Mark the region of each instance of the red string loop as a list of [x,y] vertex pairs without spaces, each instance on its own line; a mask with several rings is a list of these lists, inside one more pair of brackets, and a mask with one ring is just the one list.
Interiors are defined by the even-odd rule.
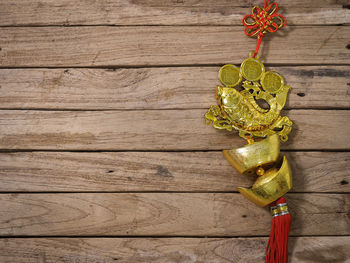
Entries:
[[269,0],[264,0],[264,8],[266,8],[269,2]]
[[253,57],[255,57],[259,51],[262,39],[265,35],[268,32],[272,33],[276,32],[280,28],[285,27],[287,22],[285,17],[281,14],[277,14],[278,8],[278,3],[271,3],[270,5],[268,0],[264,0],[264,9],[257,6],[253,7],[252,14],[245,15],[242,22],[245,27],[244,32],[246,35],[252,37],[257,36],[258,40],[256,48]]

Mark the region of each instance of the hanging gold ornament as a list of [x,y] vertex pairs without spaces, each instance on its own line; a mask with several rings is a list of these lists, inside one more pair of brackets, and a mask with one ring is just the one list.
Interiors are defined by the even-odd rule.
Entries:
[[286,103],[288,93],[291,88],[285,84],[284,78],[277,72],[270,70],[266,70],[264,64],[259,60],[258,53],[262,39],[267,32],[275,32],[286,25],[286,19],[281,15],[276,13],[278,9],[278,4],[264,0],[264,8],[254,7],[251,14],[243,17],[243,23],[246,27],[245,34],[249,36],[256,36],[258,40],[255,52],[251,52],[249,57],[241,63],[240,67],[230,64],[224,65],[219,72],[219,79],[222,85],[216,87],[216,97],[217,105],[212,105],[205,115],[205,122],[217,129],[230,131],[237,130],[240,136],[247,141],[247,145],[241,148],[223,151],[224,155],[231,165],[240,173],[246,175],[258,175],[257,179],[251,188],[238,187],[238,191],[249,200],[262,207],[269,205],[273,218],[270,239],[266,253],[266,263],[287,263],[288,259],[287,249],[288,245],[288,236],[291,223],[291,219],[284,196],[292,187],[292,173],[287,157],[283,156],[279,166],[278,161],[280,154],[280,142],[286,142],[291,131],[293,123],[287,116],[282,116],[281,112]]
[[[288,140],[288,135],[291,131],[293,122],[286,116],[281,116],[281,112],[286,102],[288,92],[291,88],[286,85],[282,76],[278,73],[274,71],[266,71],[262,62],[256,58],[251,57],[243,61],[240,67],[229,64],[222,67],[219,72],[219,80],[225,86],[217,86],[216,93],[217,105],[212,105],[204,117],[208,125],[212,123],[213,127],[217,129],[224,129],[230,131],[235,130],[239,131],[239,136],[247,140],[248,145],[242,148],[223,151],[225,156],[232,166],[237,169],[240,173],[247,175],[256,174],[260,176],[251,189],[240,187],[237,189],[248,199],[261,206],[265,206],[276,200],[290,190],[292,186],[291,170],[287,158],[283,158],[282,166],[278,169],[270,166],[277,162],[279,156],[280,148],[279,150],[280,140],[284,142]],[[254,137],[260,137],[267,138],[258,142],[254,142]],[[265,103],[266,108],[259,106],[258,101]],[[269,169],[265,171],[266,167],[270,167]]]

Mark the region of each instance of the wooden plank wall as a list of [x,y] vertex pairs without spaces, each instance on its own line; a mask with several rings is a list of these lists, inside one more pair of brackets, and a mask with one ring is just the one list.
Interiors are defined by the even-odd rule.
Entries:
[[[224,63],[240,63],[255,46],[255,39],[250,39],[242,33],[241,18],[262,1],[232,0],[104,0],[96,1],[46,0],[0,0],[0,262],[11,263],[75,262],[164,263],[237,263],[264,262],[264,255],[271,219],[267,210],[256,207],[237,193],[237,186],[251,186],[252,180],[237,173],[223,158],[220,150],[242,146],[243,142],[237,135],[215,130],[203,124],[203,115],[209,105],[213,104],[218,70]],[[267,36],[263,43],[263,60],[266,66],[281,73],[292,88],[285,111],[295,124],[289,141],[281,147],[291,161],[294,177],[294,188],[287,196],[293,218],[289,252],[292,263],[350,262],[350,26],[350,3],[346,0],[279,0],[281,11],[287,18],[289,26],[273,36]]]

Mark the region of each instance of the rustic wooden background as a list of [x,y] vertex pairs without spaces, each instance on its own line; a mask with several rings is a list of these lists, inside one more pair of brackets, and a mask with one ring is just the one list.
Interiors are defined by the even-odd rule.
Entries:
[[[141,263],[193,263],[264,262],[264,253],[271,220],[268,211],[257,207],[237,193],[236,186],[250,186],[253,181],[236,173],[223,158],[220,149],[242,146],[243,141],[237,136],[203,125],[203,115],[209,105],[215,103],[213,96],[219,67],[226,63],[240,63],[255,46],[255,39],[250,39],[243,34],[241,20],[254,4],[263,4],[256,0],[45,0],[0,0],[0,263],[96,262]],[[350,262],[350,4],[349,0],[278,0],[282,11],[290,25],[274,36],[267,36],[263,44],[263,62],[269,67],[283,74],[292,89],[285,113],[296,123],[289,142],[283,145],[283,151],[292,162],[295,188],[287,196],[293,216],[290,247],[291,263]]]

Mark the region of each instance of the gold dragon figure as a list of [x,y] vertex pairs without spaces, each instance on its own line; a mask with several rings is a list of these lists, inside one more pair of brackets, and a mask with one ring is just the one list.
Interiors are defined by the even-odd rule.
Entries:
[[[243,138],[264,137],[277,133],[283,142],[288,140],[288,135],[292,128],[292,122],[288,117],[279,115],[285,104],[290,87],[285,85],[283,77],[278,73],[274,71],[266,71],[262,62],[256,58],[250,57],[243,62],[239,68],[231,64],[225,65],[220,69],[219,78],[224,87],[217,86],[216,97],[218,105],[211,106],[205,116],[207,124],[213,123],[214,128],[232,131],[233,128],[239,131],[239,135]],[[258,105],[264,102],[266,107]]]

